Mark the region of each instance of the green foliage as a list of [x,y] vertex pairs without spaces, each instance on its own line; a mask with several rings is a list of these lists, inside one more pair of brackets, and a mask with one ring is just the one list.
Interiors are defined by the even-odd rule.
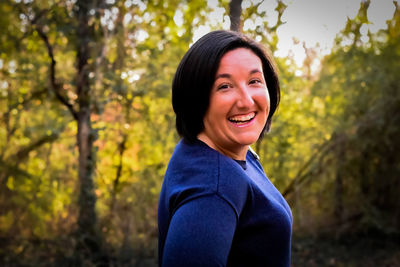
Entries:
[[[349,19],[332,53],[323,59],[320,73],[311,76],[305,65],[302,71],[307,75],[299,76],[293,58],[276,59],[281,82],[282,98],[270,132],[254,146],[269,177],[291,202],[295,220],[295,228],[317,234],[324,232],[339,234],[357,230],[367,232],[373,229],[387,233],[398,233],[400,219],[399,194],[399,128],[400,86],[398,81],[400,49],[400,13],[398,5],[393,18],[388,21],[388,28],[374,35],[369,33],[367,39],[360,34],[361,25],[368,23],[367,10],[369,3],[364,1],[356,18]],[[116,265],[134,265],[146,258],[148,265],[154,264],[157,248],[157,201],[167,163],[178,139],[175,129],[175,118],[170,104],[172,79],[178,63],[192,42],[198,26],[207,25],[212,29],[220,29],[222,21],[213,25],[208,19],[208,13],[212,10],[205,1],[105,1],[101,6],[89,12],[91,32],[88,37],[90,52],[87,68],[90,90],[90,120],[95,138],[96,165],[94,174],[98,226],[105,240],[105,247]],[[0,263],[40,264],[40,255],[46,255],[50,264],[67,263],[74,265],[74,245],[78,240],[73,234],[77,227],[79,203],[77,124],[70,110],[79,111],[77,84],[77,26],[75,1],[7,1],[0,3],[0,242]],[[274,51],[278,42],[276,31],[283,23],[281,19],[286,7],[282,0],[276,3],[277,21],[271,25],[264,18],[270,13],[260,11],[257,4],[243,10],[242,21],[252,21],[256,26],[244,32],[257,39]],[[51,80],[51,57],[40,31],[47,36],[56,63],[54,84]],[[60,102],[53,84],[59,87],[59,93],[71,107]],[[224,0],[217,3],[228,13],[229,2]],[[174,22],[174,16],[182,12],[182,24]]]
[[[95,10],[89,22],[95,31],[87,39],[91,48],[88,67],[91,91],[91,120],[96,138],[95,145],[97,166],[95,171],[97,206],[100,228],[111,251],[116,249],[127,255],[126,261],[134,262],[144,257],[155,258],[157,237],[156,216],[158,197],[166,165],[177,140],[174,128],[174,119],[170,103],[170,84],[177,65],[192,40],[192,27],[204,21],[205,15],[198,14],[199,9],[206,9],[205,3],[196,1],[187,3],[154,1],[144,2],[120,1],[106,4]],[[27,250],[26,259],[34,257],[35,251],[30,240],[33,236],[44,242],[63,237],[72,238],[77,224],[79,183],[77,179],[78,155],[76,144],[77,125],[66,106],[59,102],[52,86],[60,87],[60,95],[67,100],[73,109],[78,110],[78,98],[76,74],[77,21],[73,18],[77,8],[73,1],[41,2],[23,2],[5,1],[0,4],[1,20],[1,39],[0,107],[1,115],[0,140],[1,158],[0,238],[7,240],[0,249],[1,255],[9,254],[8,260],[24,263],[11,256]],[[183,12],[183,25],[175,25],[173,18],[177,9]],[[51,58],[49,45],[55,59],[54,84],[51,83]],[[64,258],[73,257],[73,251],[69,251]],[[52,256],[61,257],[56,250]],[[44,41],[42,34],[46,35],[48,43]]]
[[[367,42],[361,40],[359,30],[362,24],[369,22],[365,16],[368,2],[361,4],[358,16],[353,20],[349,20],[345,29],[339,37],[334,53],[324,59],[319,78],[311,88],[312,100],[320,103],[324,112],[314,114],[314,119],[330,136],[318,157],[310,167],[307,176],[302,180],[303,184],[296,189],[293,198],[297,212],[302,213],[306,212],[315,219],[311,225],[302,215],[298,215],[298,225],[315,232],[317,229],[338,234],[346,233],[350,231],[368,233],[376,231],[388,234],[398,233],[400,223],[398,197],[399,189],[398,178],[400,173],[399,156],[396,151],[399,147],[400,121],[400,85],[398,81],[400,50],[399,36],[391,27],[399,28],[399,6],[398,6],[388,29],[380,31],[375,35],[370,34]],[[349,45],[343,46],[340,41],[347,38],[353,38]]]

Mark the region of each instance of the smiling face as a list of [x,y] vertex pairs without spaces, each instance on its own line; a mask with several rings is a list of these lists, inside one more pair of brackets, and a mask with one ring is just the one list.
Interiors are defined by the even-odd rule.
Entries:
[[214,83],[211,89],[209,106],[203,120],[204,124],[204,130],[197,137],[214,149],[234,159],[244,160],[249,146],[257,141],[265,125],[269,112],[269,96],[266,83],[264,77],[262,65],[260,58],[250,50],[246,48],[238,48],[226,53],[221,59]]

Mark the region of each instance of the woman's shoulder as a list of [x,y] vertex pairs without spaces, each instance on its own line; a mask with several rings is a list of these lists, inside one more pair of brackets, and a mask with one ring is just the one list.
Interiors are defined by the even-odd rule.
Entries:
[[[173,177],[171,178],[181,177],[185,180],[189,179],[192,177],[199,177],[200,180],[208,185],[224,182],[224,180],[229,180],[229,183],[235,183],[235,180],[240,181],[239,177],[246,176],[239,164],[232,159],[216,151],[203,142],[198,140],[193,143],[188,143],[181,140],[177,145],[174,151],[167,168],[166,178]],[[231,179],[234,177],[239,179]],[[179,182],[185,182],[180,180]]]
[[196,168],[212,167],[216,165],[216,161],[218,158],[218,153],[210,148],[204,143],[198,140],[192,143],[186,142],[188,141],[180,140],[175,148],[169,163],[168,166],[169,169],[182,171],[187,169]]
[[164,180],[164,186],[175,203],[181,203],[203,196],[213,194],[217,194],[231,205],[235,210],[239,214],[246,200],[248,191],[248,183],[246,175],[242,168],[233,160],[208,147],[205,143],[198,141],[194,143],[188,143],[184,141],[180,141],[176,147],[169,163]]
[[202,187],[204,192],[204,190],[213,191],[217,190],[219,172],[220,156],[218,152],[208,147],[205,143],[198,141],[191,143],[181,140],[177,145],[173,153],[169,163],[167,169],[164,179],[166,185],[177,187],[188,186]]

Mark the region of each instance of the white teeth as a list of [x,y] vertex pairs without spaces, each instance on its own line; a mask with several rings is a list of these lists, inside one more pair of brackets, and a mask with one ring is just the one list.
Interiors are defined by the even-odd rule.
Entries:
[[231,117],[229,119],[230,121],[235,122],[246,122],[254,118],[255,117],[255,113],[254,112],[246,115],[242,115]]

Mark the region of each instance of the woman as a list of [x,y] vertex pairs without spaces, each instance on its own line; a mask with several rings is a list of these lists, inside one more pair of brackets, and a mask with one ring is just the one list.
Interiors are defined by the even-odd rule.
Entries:
[[278,79],[271,60],[260,45],[252,40],[238,33],[227,31],[214,31],[204,36],[194,43],[182,59],[175,75],[172,87],[172,102],[176,117],[177,130],[182,138],[175,149],[167,169],[160,196],[158,213],[159,235],[159,265],[167,266],[290,266],[290,255],[292,218],[290,208],[282,196],[267,178],[259,162],[258,157],[250,148],[270,127],[272,117],[279,103],[280,93]]

